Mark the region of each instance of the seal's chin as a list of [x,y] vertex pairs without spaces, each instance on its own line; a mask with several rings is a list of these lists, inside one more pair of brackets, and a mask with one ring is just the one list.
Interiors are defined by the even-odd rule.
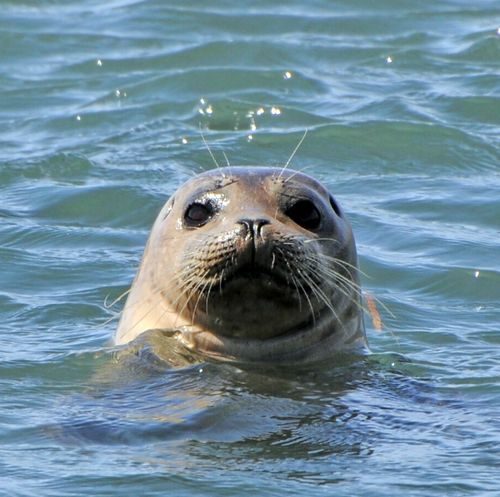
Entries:
[[315,317],[287,328],[282,328],[279,333],[262,336],[255,336],[251,335],[241,336],[234,334],[220,333],[216,330],[208,328],[196,329],[188,328],[177,334],[177,338],[188,350],[202,356],[233,363],[255,363],[264,364],[271,360],[273,364],[298,363],[307,362],[323,355],[328,352],[328,340],[335,336],[336,327],[331,325],[331,310],[325,307]]

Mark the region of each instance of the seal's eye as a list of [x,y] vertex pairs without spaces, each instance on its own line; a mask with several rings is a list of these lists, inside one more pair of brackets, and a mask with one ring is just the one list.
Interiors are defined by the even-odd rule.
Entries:
[[296,223],[302,227],[309,230],[315,230],[320,227],[321,218],[320,213],[311,200],[299,200],[286,210],[285,214],[289,217]]
[[200,227],[204,225],[211,218],[213,214],[213,207],[209,204],[204,204],[197,202],[195,202],[188,207],[186,211],[184,216],[186,224],[191,227]]

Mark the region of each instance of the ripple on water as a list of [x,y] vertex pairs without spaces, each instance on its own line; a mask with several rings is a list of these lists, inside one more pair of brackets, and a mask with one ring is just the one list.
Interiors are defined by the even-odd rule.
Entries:
[[[4,495],[163,495],[166,489],[174,495],[298,495],[380,496],[497,495],[499,375],[499,226],[498,61],[497,4],[488,0],[465,7],[459,2],[307,2],[237,4],[119,0],[107,2],[55,2],[4,2],[0,78],[0,186],[0,258],[2,262],[0,295],[1,485]],[[121,305],[108,309],[103,303],[121,295],[130,285],[151,224],[159,208],[176,187],[194,173],[215,167],[201,138],[200,127],[219,164],[259,164],[284,165],[306,130],[310,131],[290,165],[321,178],[348,212],[356,233],[365,288],[379,304],[384,326],[378,333],[366,317],[373,356],[316,371],[264,372],[211,363],[172,368],[146,347],[127,354],[107,346],[116,324],[106,322]]]

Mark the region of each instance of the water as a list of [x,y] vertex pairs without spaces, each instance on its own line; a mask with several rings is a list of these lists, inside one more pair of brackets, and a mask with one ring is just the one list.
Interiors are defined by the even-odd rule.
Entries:
[[[1,262],[0,319],[0,494],[7,496],[140,495],[202,495],[475,496],[498,495],[500,455],[500,132],[500,10],[497,1],[405,1],[215,2],[4,0],[0,1],[0,258]],[[220,163],[247,164],[283,165],[307,128],[309,133],[290,166],[310,172],[328,185],[350,216],[357,237],[365,291],[380,300],[384,329],[378,332],[366,317],[372,357],[342,362],[330,370],[263,372],[212,364],[170,369],[143,347],[134,355],[117,356],[109,343],[117,322],[107,322],[122,306],[104,307],[106,295],[112,300],[129,287],[155,214],[173,189],[195,173],[215,167],[200,138],[200,126]]]

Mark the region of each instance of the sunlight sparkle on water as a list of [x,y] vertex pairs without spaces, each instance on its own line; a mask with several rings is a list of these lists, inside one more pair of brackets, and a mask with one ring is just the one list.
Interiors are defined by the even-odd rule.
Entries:
[[205,108],[201,107],[198,108],[198,112],[203,115],[212,115],[213,113],[213,107],[209,104],[207,104],[205,99],[204,98],[200,98],[200,103],[202,106],[206,106]]

